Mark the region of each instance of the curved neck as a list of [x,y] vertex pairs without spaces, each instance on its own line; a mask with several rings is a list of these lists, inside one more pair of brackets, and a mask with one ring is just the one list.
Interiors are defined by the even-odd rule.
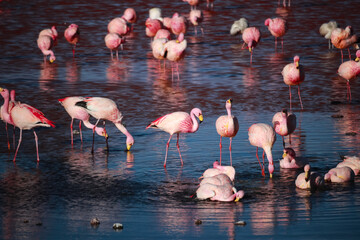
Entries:
[[132,139],[132,136],[125,127],[126,126],[124,126],[120,123],[115,123],[115,125],[127,138],[131,137]]
[[8,111],[9,111],[9,96],[8,94],[4,96],[3,95],[4,101],[3,108],[1,110],[1,115],[5,122],[12,124],[14,123],[12,121],[10,115]]
[[93,129],[95,125],[91,124],[88,119],[87,120],[83,120],[84,125],[88,128],[91,129]]
[[231,114],[231,105],[228,105],[227,104],[226,109],[229,117],[233,116]]
[[265,148],[264,146],[264,150],[266,154],[269,164],[273,164],[273,160],[271,147],[270,146],[266,146]]
[[191,132],[196,132],[198,130],[199,126],[199,124],[196,118],[194,113],[192,112],[189,114],[191,115],[191,119],[193,124]]

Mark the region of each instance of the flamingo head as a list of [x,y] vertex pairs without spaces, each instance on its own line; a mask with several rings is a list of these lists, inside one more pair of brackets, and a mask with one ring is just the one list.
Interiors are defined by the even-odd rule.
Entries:
[[356,57],[355,61],[358,62],[360,61],[360,50],[357,50],[356,53]]
[[299,67],[299,62],[300,58],[297,54],[294,58],[294,65],[295,63],[297,70]]
[[292,159],[293,159],[297,156],[296,155],[295,151],[291,148],[285,148],[283,151],[283,155],[282,157],[284,158],[288,156]]
[[271,19],[269,18],[267,19],[266,19],[264,24],[266,25],[264,26],[269,26]]
[[220,166],[218,161],[216,160],[213,164],[213,168],[218,168]]
[[182,33],[180,33],[177,40],[176,41],[177,43],[181,43],[184,39],[184,34]]
[[233,100],[232,98],[231,98],[227,100],[226,103],[226,109],[229,105],[231,107]]
[[50,63],[52,63],[56,60],[55,56],[50,56]]
[[7,98],[9,97],[9,91],[7,89],[1,88],[0,89],[1,94],[5,100]]
[[52,34],[53,38],[57,38],[58,34],[55,24],[53,27],[52,25],[51,31],[52,29]]
[[236,192],[235,197],[236,197],[234,201],[237,202],[244,197],[245,194],[243,190],[239,190],[241,191]]
[[101,127],[96,127],[95,130],[98,135],[101,136],[105,137],[107,140],[108,136],[108,135],[105,129]]
[[191,113],[192,113],[199,119],[200,123],[203,121],[203,117],[202,112],[199,108],[196,108],[192,109]]
[[127,150],[129,151],[131,148],[133,144],[134,146],[134,138],[130,135],[129,135],[126,140]]
[[282,109],[282,113],[285,114],[286,117],[288,115],[288,113],[287,109],[283,108],[285,109]]
[[270,162],[268,166],[268,170],[270,174],[270,178],[272,178],[272,175],[274,171],[274,167],[273,162]]
[[310,166],[311,165],[307,164],[304,166],[305,176],[305,181],[307,182],[309,179],[310,173],[309,175],[310,171]]

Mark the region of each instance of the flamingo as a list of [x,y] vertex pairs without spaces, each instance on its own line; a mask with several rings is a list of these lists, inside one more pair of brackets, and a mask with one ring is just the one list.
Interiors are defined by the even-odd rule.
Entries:
[[218,133],[220,136],[220,144],[219,142],[220,150],[220,166],[221,164],[222,137],[229,137],[230,139],[229,152],[230,150],[230,162],[232,166],[232,162],[231,149],[232,138],[235,137],[239,129],[239,125],[238,120],[235,116],[231,115],[231,113],[232,99],[228,99],[226,102],[225,106],[227,111],[227,115],[220,116],[217,120],[215,126],[216,124],[216,129]]
[[[166,52],[165,45],[168,41],[168,39],[166,38],[161,38],[157,39],[154,39],[154,40],[151,45],[152,46],[152,50],[153,56],[157,59],[162,60],[166,58],[165,54]],[[160,61],[159,64],[160,66]]]
[[200,1],[201,0],[183,0],[183,2],[189,2],[187,3],[191,6],[191,10],[196,10],[196,7],[199,5]]
[[196,119],[196,117],[199,119],[200,123],[203,121],[203,117],[202,112],[199,108],[193,108],[189,114],[185,112],[174,112],[163,116],[150,123],[145,129],[152,128],[157,128],[170,134],[170,136],[166,146],[166,152],[164,164],[164,168],[166,168],[166,163],[169,145],[171,139],[173,134],[177,133],[177,147],[179,154],[182,166],[183,166],[183,162],[180,151],[179,144],[179,137],[180,133],[194,133],[199,129],[199,124]]
[[208,183],[216,185],[223,185],[228,184],[232,185],[233,183],[231,179],[226,174],[222,173],[211,177],[207,177],[203,178],[201,182],[200,181],[200,186]]
[[162,14],[162,12],[160,8],[151,8],[149,11],[149,18],[152,19],[156,19],[162,21],[163,21]]
[[54,43],[54,46],[58,45],[57,44],[58,33],[56,27],[57,26],[53,26],[50,28],[41,30],[38,37],[43,36],[48,36],[52,38]]
[[106,46],[110,49],[111,53],[111,59],[113,59],[113,50],[116,51],[116,59],[119,59],[118,49],[120,46],[122,51],[123,49],[123,45],[121,44],[125,43],[125,37],[123,37],[116,33],[108,33],[104,38]]
[[310,172],[310,165],[308,164],[307,163],[304,167],[304,173],[299,174],[296,179],[295,182],[296,187],[297,187],[301,189],[314,190],[320,188],[322,188],[324,185],[324,179],[319,173],[315,172]]
[[342,78],[346,79],[347,83],[347,98],[350,103],[351,101],[351,97],[350,80],[355,79],[360,73],[360,50],[357,50],[356,54],[356,58],[354,62],[353,60],[347,61],[345,62],[340,65],[338,69],[338,73]]
[[171,34],[169,30],[165,29],[159,29],[156,33],[154,37],[154,40],[158,39],[165,38],[168,40],[171,40]]
[[241,34],[242,34],[244,30],[248,27],[248,22],[246,18],[240,18],[239,20],[235,21],[234,22],[231,27],[230,32],[231,35],[236,35],[240,33]]
[[111,20],[108,25],[108,32],[111,33],[116,33],[120,35],[121,36],[126,35],[129,31],[129,27],[125,19],[119,17]]
[[292,108],[291,99],[291,86],[293,85],[297,85],[298,87],[298,93],[300,101],[301,107],[301,109],[303,109],[303,105],[301,99],[300,88],[300,84],[304,81],[305,77],[305,71],[302,65],[299,64],[300,56],[296,55],[293,60],[293,63],[290,63],[285,66],[282,71],[283,79],[285,83],[289,86],[290,106],[290,112]]
[[232,182],[235,178],[235,168],[231,166],[221,166],[218,161],[215,161],[213,164],[213,168],[210,168],[205,171],[204,172],[200,178],[206,178],[215,176],[221,174],[226,174],[230,179]]
[[[104,121],[104,127],[105,125],[105,120],[112,121],[116,127],[127,137],[126,142],[128,152],[134,144],[134,139],[122,123],[122,119],[123,117],[122,113],[118,109],[116,103],[112,100],[108,98],[98,97],[90,97],[83,100],[75,103],[75,105],[86,109],[88,113],[92,116],[97,119],[97,121],[93,128],[93,135],[92,154],[94,151],[94,146],[95,128],[102,118]],[[108,150],[108,145],[107,148]]]
[[137,15],[135,10],[132,8],[127,8],[124,12],[123,16],[121,17],[131,24],[136,23],[137,19]]
[[[257,123],[252,125],[251,125],[248,131],[249,139],[250,144],[257,147],[256,150],[256,156],[259,162],[260,166],[262,170],[262,176],[265,176],[264,167],[264,154],[266,153],[267,158],[269,163],[268,165],[268,169],[270,174],[270,178],[272,178],[272,175],[274,171],[273,159],[272,154],[272,148],[276,140],[276,134],[272,126],[269,125],[264,123]],[[259,147],[263,148],[263,166],[261,163],[258,156],[258,149]]]
[[73,46],[72,49],[73,53],[73,57],[75,57],[75,52],[76,44],[77,44],[79,40],[80,32],[78,26],[79,25],[74,24],[70,24],[66,30],[65,29],[64,36],[69,43]]
[[307,165],[307,161],[305,160],[301,160],[297,158],[296,159],[296,154],[294,150],[291,148],[284,148],[283,153],[283,159],[280,160],[280,167],[283,168],[292,169],[303,168],[306,163]]
[[[7,125],[9,124],[14,125],[13,121],[12,120],[9,116],[8,114],[17,103],[15,100],[15,90],[11,90],[10,95],[11,97],[11,101],[8,102],[8,109],[6,113],[5,103],[6,104],[5,98],[7,99],[9,94],[7,89],[4,89],[2,95],[4,94],[5,97],[4,100],[4,104],[1,107],[0,112],[0,116],[1,120],[3,120],[5,124],[6,134],[7,132],[7,138],[8,150],[10,150],[10,145],[8,133],[8,129]],[[13,136],[14,142],[15,140],[15,134],[14,132]]]
[[320,26],[319,31],[320,35],[324,37],[324,38],[328,40],[329,45],[329,49],[330,49],[332,45],[331,42],[331,37],[332,31],[338,27],[336,21],[329,21],[328,23],[324,23]]
[[[181,60],[184,57],[186,48],[187,48],[187,42],[184,38],[184,34],[182,33],[180,33],[180,34],[177,39],[178,40],[173,40],[169,41],[165,44],[166,56],[166,58],[172,62],[175,62],[176,64],[176,68],[178,76],[178,80],[180,80],[178,65],[178,63],[177,62]],[[172,68],[172,81],[173,79],[173,66]]]
[[50,55],[50,57],[49,59],[51,63],[55,61],[56,59],[56,58],[53,51],[51,50],[54,45],[54,40],[50,36],[44,35],[42,35],[38,37],[37,42],[39,48],[42,52],[44,56],[44,62],[46,62],[46,56]]
[[283,48],[283,37],[286,33],[288,29],[287,23],[286,20],[285,20],[281,18],[272,18],[274,19],[269,18],[265,20],[265,26],[268,26],[268,29],[270,32],[275,38],[275,50],[277,46],[277,38],[280,37],[281,37],[282,50]]
[[356,176],[357,175],[360,173],[360,158],[355,156],[345,156],[343,162],[341,162],[336,166],[339,167],[347,166],[350,167],[353,171]]
[[4,105],[4,109],[1,115],[6,119],[11,120],[12,124],[20,129],[20,135],[18,145],[14,157],[13,161],[16,162],[16,158],[22,139],[22,130],[28,130],[33,129],[35,139],[37,156],[37,161],[39,162],[38,142],[38,138],[34,129],[33,128],[41,126],[46,127],[55,127],[52,121],[48,120],[41,111],[29,105],[21,103],[16,104],[9,113],[9,93],[7,89],[0,88],[1,95],[3,96],[5,104]]
[[83,143],[81,126],[81,122],[84,122],[84,125],[88,128],[92,129],[95,127],[95,130],[98,135],[103,136],[108,139],[108,136],[104,128],[98,127],[95,126],[89,122],[90,115],[89,114],[84,108],[74,105],[78,102],[81,101],[86,100],[86,98],[77,96],[72,96],[74,97],[68,97],[61,99],[58,100],[63,107],[65,108],[66,112],[70,115],[71,119],[70,129],[71,131],[71,144],[73,147],[73,123],[74,119],[80,119],[79,124],[81,143]]
[[156,35],[157,31],[161,29],[162,28],[162,24],[160,20],[156,19],[154,19],[148,18],[145,23],[146,29],[146,36],[152,38]]
[[250,64],[252,63],[252,59],[253,49],[256,47],[260,40],[261,36],[260,30],[258,28],[254,27],[249,27],[245,29],[244,30],[242,36],[243,41],[247,44],[248,49],[251,54],[250,60]]
[[285,144],[284,137],[285,136],[289,135],[289,141],[291,145],[291,133],[293,133],[296,128],[296,115],[292,113],[288,113],[287,109],[283,109],[281,112],[277,112],[273,117],[272,122],[275,132],[281,136],[282,136],[283,144],[283,148],[285,148]]
[[171,21],[171,29],[172,33],[178,36],[182,33],[185,34],[186,34],[187,30],[187,21],[185,17],[181,16],[177,13],[174,13],[172,18]]
[[196,192],[197,196],[198,199],[202,200],[209,199],[213,201],[222,201],[227,202],[234,201],[236,202],[240,200],[244,195],[244,191],[240,190],[241,191],[237,191],[233,186],[229,184],[221,185],[220,186],[208,183],[202,185],[198,188]]
[[325,174],[324,179],[325,181],[329,181],[337,183],[346,182],[353,182],[354,180],[355,175],[353,171],[350,167],[346,166],[342,166],[344,167],[338,167],[330,169],[328,173]]
[[[197,34],[197,26],[201,24],[203,20],[203,15],[201,10],[191,10],[189,16],[190,22],[194,25],[194,29],[196,36]],[[202,34],[202,35],[204,34],[203,29],[204,28],[200,27]]]
[[348,26],[344,29],[340,28],[336,28],[332,31],[331,36],[331,43],[337,48],[341,50],[341,55],[342,61],[343,63],[343,52],[342,50],[346,48],[348,49],[349,57],[350,61],[351,60],[351,56],[350,52],[349,47],[357,42],[357,36],[355,35],[351,35],[351,26]]

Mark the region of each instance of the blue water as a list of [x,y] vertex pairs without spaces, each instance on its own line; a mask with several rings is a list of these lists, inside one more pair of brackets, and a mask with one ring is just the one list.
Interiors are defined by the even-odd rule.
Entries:
[[[0,87],[17,90],[17,99],[41,110],[47,118],[55,122],[56,129],[38,128],[40,163],[36,162],[35,144],[32,131],[25,131],[15,165],[12,161],[14,152],[7,150],[5,124],[0,123],[0,233],[1,239],[208,239],[315,239],[356,239],[360,232],[360,180],[358,176],[352,184],[327,184],[323,191],[312,192],[296,189],[294,182],[296,177],[302,170],[288,171],[278,168],[282,153],[282,143],[279,135],[274,147],[275,171],[273,179],[263,178],[255,154],[256,149],[248,141],[247,129],[255,122],[271,123],[272,116],[283,108],[289,108],[289,89],[283,82],[280,70],[298,54],[306,72],[306,78],[300,89],[305,110],[300,109],[296,88],[292,87],[293,111],[297,115],[298,125],[292,137],[292,146],[298,156],[308,159],[313,169],[323,174],[340,162],[340,155],[360,155],[360,85],[358,80],[351,81],[352,103],[346,103],[346,82],[335,74],[342,58],[338,49],[328,50],[328,42],[318,34],[318,29],[322,23],[335,20],[343,27],[351,24],[355,31],[359,23],[357,10],[352,1],[292,1],[291,8],[279,8],[276,1],[214,1],[214,11],[208,11],[204,2],[198,7],[204,11],[204,35],[195,35],[192,26],[186,35],[188,46],[185,58],[179,63],[180,79],[172,81],[170,63],[166,63],[165,71],[152,56],[144,24],[150,8],[161,7],[164,16],[171,16],[176,10],[187,17],[191,7],[183,1],[172,2],[157,0],[150,2],[136,0],[122,2],[84,1],[0,1],[0,47]],[[239,119],[240,129],[233,141],[232,151],[233,165],[236,170],[235,187],[245,191],[246,195],[240,202],[223,203],[197,200],[191,197],[196,191],[199,176],[219,158],[219,137],[214,126],[218,116],[226,114],[225,101],[230,97],[234,99],[232,112]],[[109,135],[109,152],[105,152],[105,139],[95,136],[95,154],[91,155],[92,131],[83,129],[84,144],[76,134],[73,148],[70,143],[70,118],[56,99],[74,95],[107,97],[114,100],[123,114],[126,127],[136,140],[130,152],[125,151],[125,138],[110,121],[106,124]],[[197,133],[180,135],[180,146],[184,163],[182,168],[173,138],[170,146],[167,167],[163,167],[166,143],[169,137],[167,133],[145,128],[149,123],[162,115],[175,111],[190,111],[194,106],[203,110],[204,120]],[[118,61],[112,61],[104,43],[108,23],[113,17],[121,16],[126,7],[132,6],[138,12],[139,18],[125,44]],[[261,43],[254,49],[253,64],[249,63],[249,51],[241,49],[241,36],[230,36],[229,32],[232,22],[246,16],[251,26],[258,26],[262,34]],[[55,24],[60,34],[59,42],[54,50],[57,60],[52,64],[45,62],[36,44],[38,32]],[[284,50],[274,48],[274,39],[264,25],[264,19],[280,15],[289,21],[289,29],[284,39]],[[70,46],[63,37],[64,30],[71,23],[79,24],[81,37],[74,60]],[[229,164],[228,139],[223,139],[223,164]],[[117,222],[124,224],[124,230],[114,231],[111,226]],[[95,228],[90,225],[90,220],[96,217],[102,222]],[[240,220],[247,222],[246,226],[238,226],[233,223]],[[196,219],[203,220],[201,225],[194,224]],[[351,48],[352,58],[356,51]],[[16,142],[19,135],[16,129]],[[357,135],[346,135],[353,132]]]

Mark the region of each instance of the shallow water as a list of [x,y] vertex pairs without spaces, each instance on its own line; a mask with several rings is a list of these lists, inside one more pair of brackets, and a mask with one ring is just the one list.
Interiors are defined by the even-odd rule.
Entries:
[[[340,155],[358,155],[360,148],[360,86],[359,81],[351,81],[352,103],[346,104],[346,82],[337,76],[336,71],[341,62],[340,51],[336,49],[329,51],[327,41],[318,34],[318,28],[324,22],[335,20],[343,27],[347,25],[359,26],[358,13],[352,1],[316,1],[292,1],[291,8],[279,8],[276,1],[215,1],[214,11],[207,10],[204,3],[199,7],[204,10],[204,35],[195,35],[191,26],[186,36],[188,47],[186,57],[179,63],[180,79],[172,81],[170,64],[163,70],[152,56],[144,25],[150,8],[157,6],[162,8],[164,16],[170,16],[176,11],[187,16],[190,8],[186,2],[151,1],[147,2],[138,0],[122,2],[86,1],[0,1],[1,50],[0,61],[1,87],[16,90],[18,100],[36,107],[57,125],[55,129],[36,129],[39,139],[40,163],[36,163],[35,143],[31,131],[25,131],[15,166],[12,161],[13,153],[7,151],[5,125],[1,123],[0,140],[0,209],[2,239],[105,239],[109,238],[164,239],[209,238],[214,239],[264,238],[293,239],[315,238],[323,239],[354,238],[359,234],[360,214],[360,181],[358,176],[353,184],[328,184],[324,191],[311,192],[295,189],[294,179],[301,171],[280,170],[278,161],[282,154],[282,144],[279,135],[274,147],[275,171],[273,179],[263,178],[255,154],[256,149],[248,143],[247,129],[255,122],[270,123],[274,113],[290,106],[288,88],[282,81],[281,70],[298,53],[306,70],[306,78],[301,87],[304,110],[301,111],[296,91],[293,87],[293,111],[297,115],[298,125],[292,137],[292,146],[298,155],[309,160],[313,169],[323,174],[340,162]],[[237,203],[222,203],[196,200],[190,196],[195,192],[199,177],[219,156],[219,137],[214,126],[218,116],[226,114],[225,102],[230,96],[234,99],[233,114],[239,118],[240,129],[233,141],[233,164],[237,172],[234,186],[247,192],[245,198]],[[91,155],[92,131],[83,130],[84,142],[81,146],[79,135],[75,135],[75,145],[71,148],[69,131],[70,118],[56,99],[76,95],[109,97],[117,103],[124,116],[124,122],[136,141],[130,152],[125,152],[125,138],[112,123],[107,123],[110,151],[106,154],[104,138],[96,137],[95,154]],[[145,128],[151,121],[164,114],[175,111],[189,111],[194,107],[202,108],[205,120],[195,134],[180,135],[180,144],[185,165],[181,167],[174,137],[170,145],[167,168],[163,168],[165,149],[169,134],[159,131]],[[107,23],[114,17],[119,16],[130,4],[139,13],[139,20],[129,36],[118,61],[112,61],[104,43]],[[231,24],[241,17],[246,17],[251,25],[260,27],[262,38],[253,55],[253,64],[249,63],[249,51],[241,49],[241,37],[228,35]],[[54,50],[57,60],[52,64],[45,62],[36,44],[38,32],[57,23],[60,39]],[[289,22],[289,30],[285,37],[283,52],[280,45],[274,50],[274,39],[264,25],[265,18],[278,16],[284,16]],[[73,22],[81,27],[81,39],[74,59],[69,45],[62,35],[67,25]],[[223,139],[223,164],[229,164],[228,139]],[[98,228],[91,228],[90,221],[95,216],[102,222]],[[124,230],[114,231],[111,225],[116,222],[124,223]],[[233,225],[238,220],[246,220],[247,226]],[[195,225],[196,218],[204,222],[200,225]],[[350,49],[354,58],[356,50]],[[332,118],[340,114],[344,118]],[[346,133],[358,133],[354,137]]]

